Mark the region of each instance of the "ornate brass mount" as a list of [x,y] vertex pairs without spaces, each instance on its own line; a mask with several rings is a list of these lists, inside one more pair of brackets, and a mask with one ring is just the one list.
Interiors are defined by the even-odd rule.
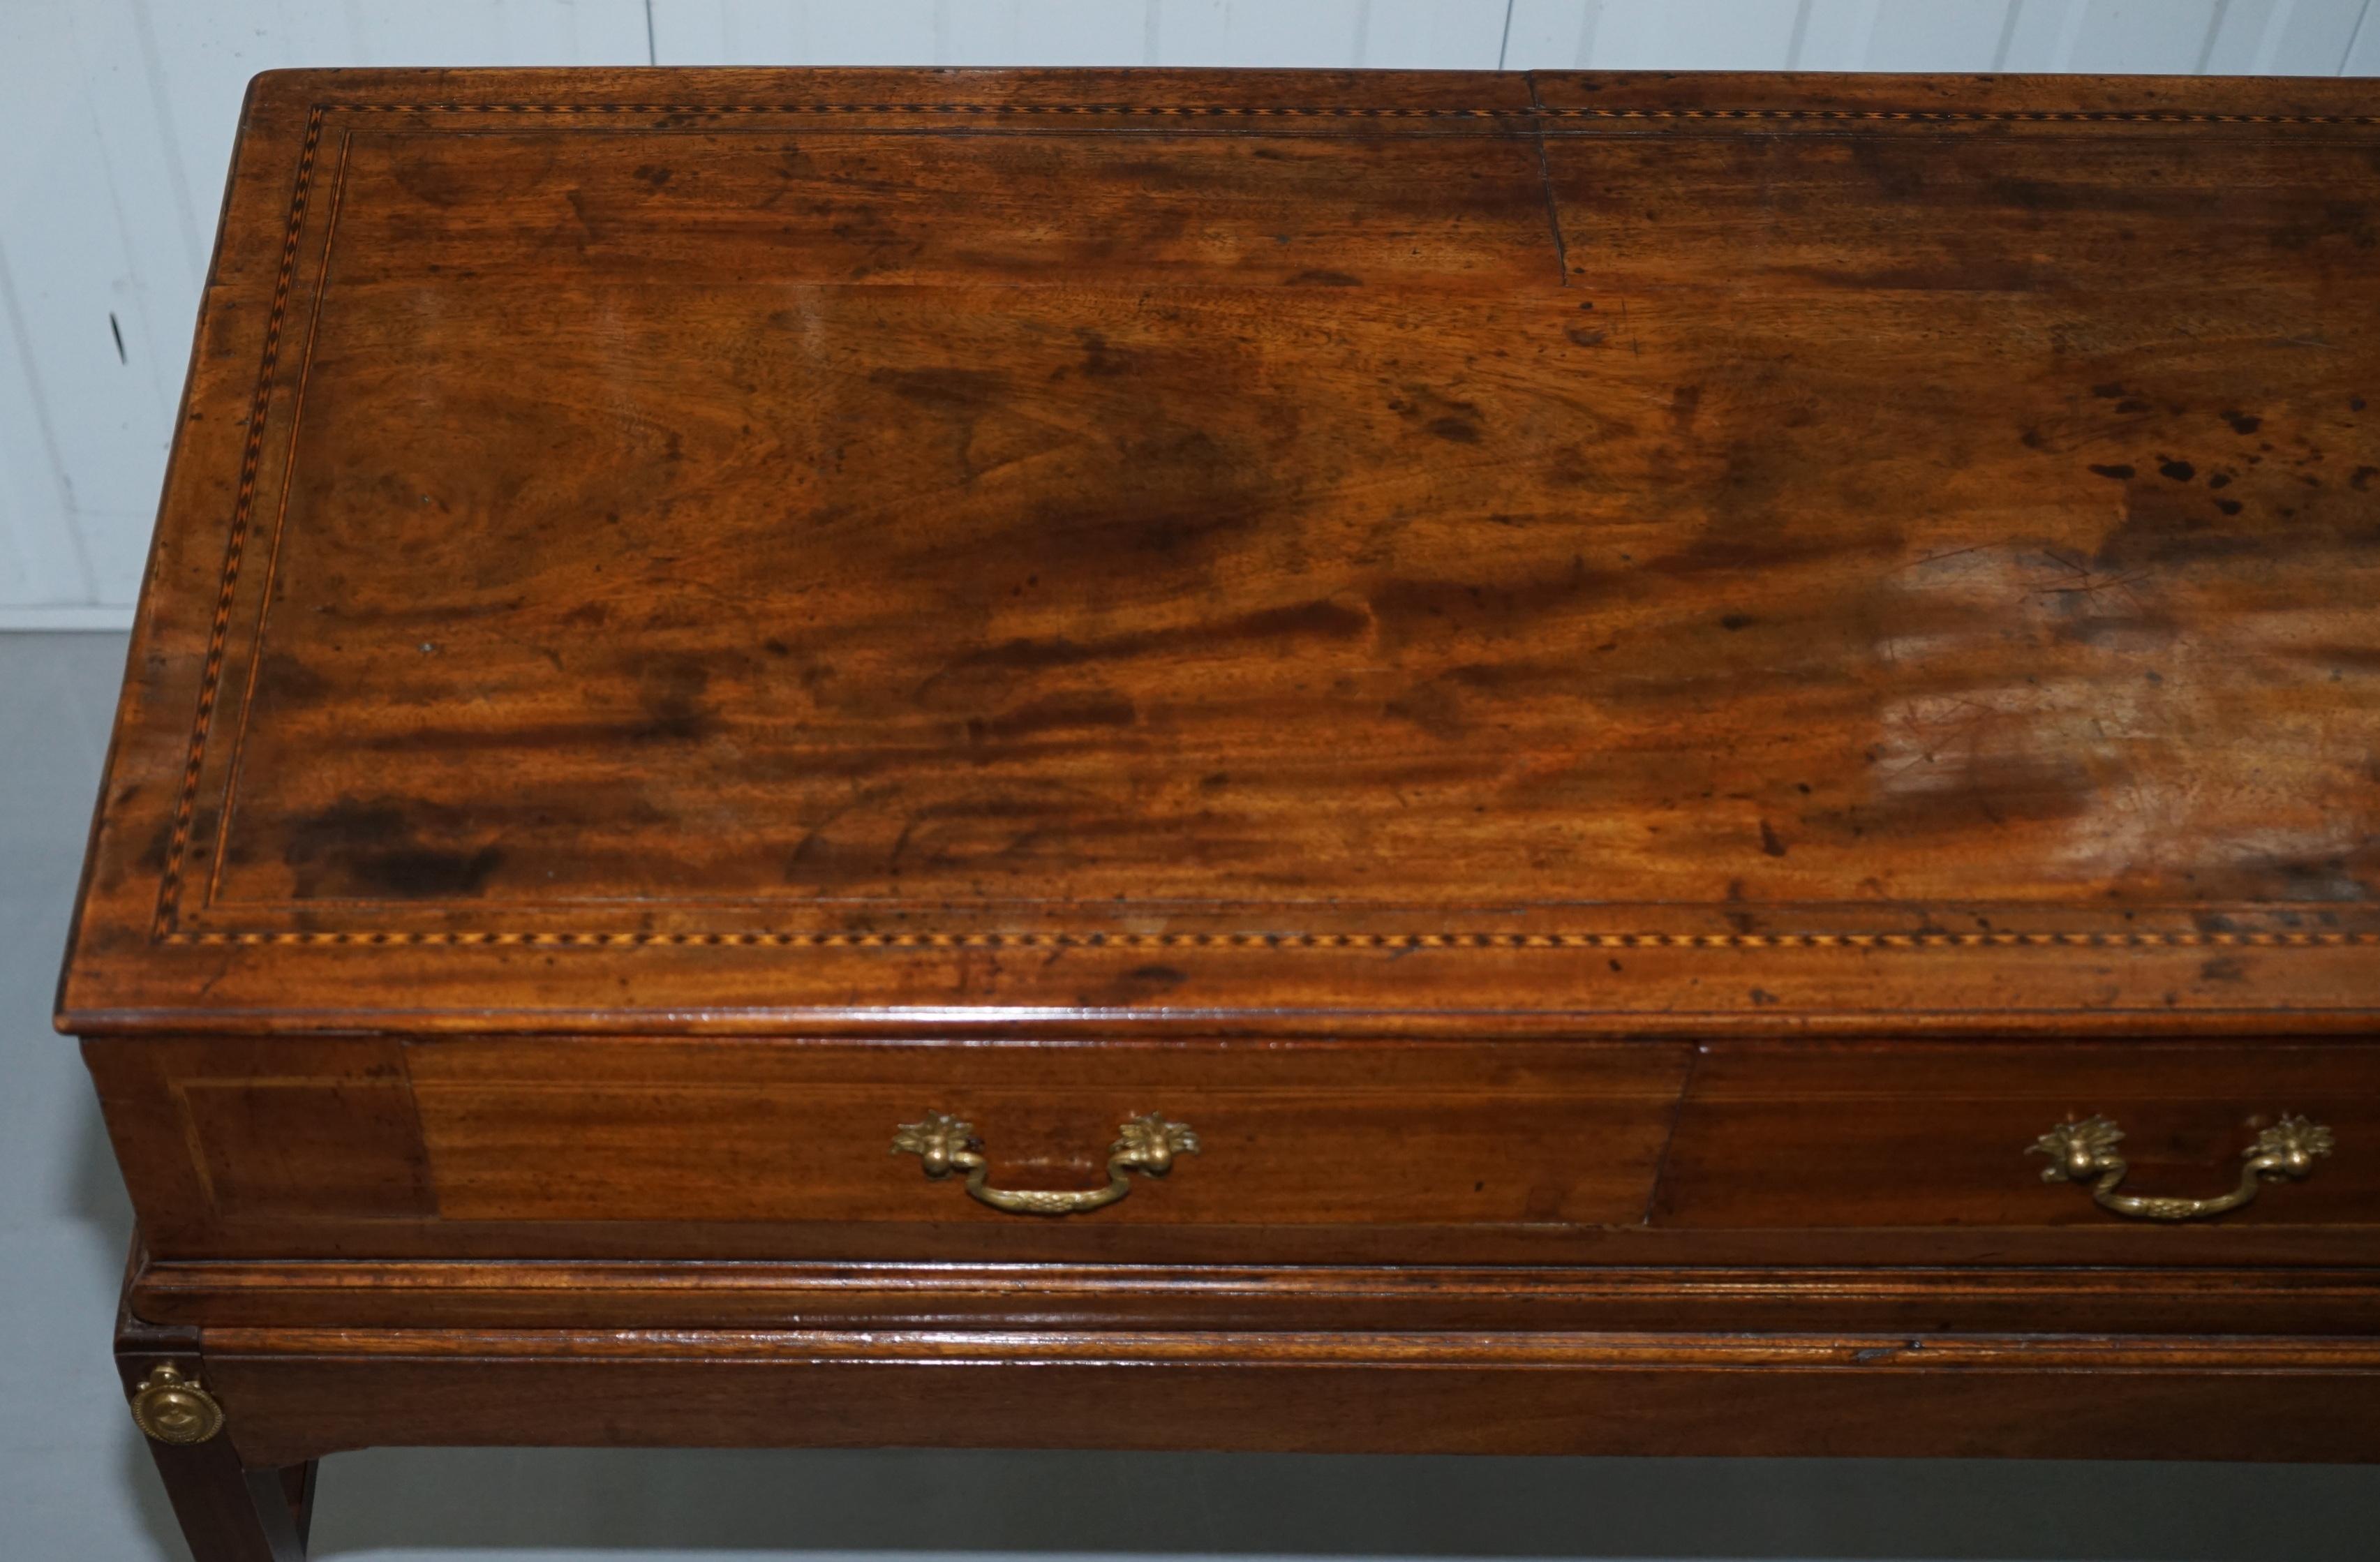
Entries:
[[1130,1172],[1136,1170],[1154,1178],[1168,1174],[1177,1155],[1196,1153],[1200,1147],[1195,1132],[1185,1124],[1171,1121],[1153,1112],[1136,1117],[1121,1125],[1107,1163],[1110,1181],[1105,1188],[1077,1191],[1004,1190],[988,1186],[989,1167],[971,1124],[941,1112],[930,1112],[920,1121],[899,1127],[891,1153],[918,1155],[928,1177],[940,1180],[958,1169],[966,1171],[965,1191],[978,1201],[1005,1212],[1057,1217],[1096,1209],[1121,1200],[1131,1192]]
[[176,1366],[161,1363],[151,1370],[136,1389],[130,1407],[135,1423],[147,1436],[166,1444],[181,1446],[202,1444],[216,1435],[224,1425],[224,1412],[218,1403],[197,1378],[185,1378]]
[[2093,1197],[2099,1205],[2119,1215],[2147,1219],[2175,1221],[2213,1217],[2249,1204],[2258,1195],[2264,1178],[2303,1178],[2310,1173],[2316,1158],[2332,1153],[2332,1132],[2301,1117],[2287,1116],[2265,1131],[2243,1155],[2245,1162],[2238,1187],[2227,1194],[2201,1199],[2136,1195],[2116,1192],[2130,1168],[2116,1147],[2124,1135],[2113,1121],[2095,1115],[2086,1120],[2064,1122],[2045,1134],[2027,1152],[2049,1156],[2051,1164],[2043,1173],[2044,1181],[2093,1181]]

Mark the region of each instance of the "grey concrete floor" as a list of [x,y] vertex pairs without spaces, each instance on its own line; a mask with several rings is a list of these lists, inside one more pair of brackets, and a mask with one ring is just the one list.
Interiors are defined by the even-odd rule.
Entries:
[[[2099,1562],[2380,1558],[2380,1468],[1963,1461],[1521,1459],[957,1453],[376,1450],[327,1460],[319,1486],[317,1556],[427,1562],[542,1562],[542,1558],[944,1557],[1217,1556],[1239,1557],[2022,1558]],[[74,1047],[48,1027],[55,970],[123,656],[120,636],[0,636],[0,1562],[146,1562],[185,1555],[109,1371],[106,1337],[131,1221]]]

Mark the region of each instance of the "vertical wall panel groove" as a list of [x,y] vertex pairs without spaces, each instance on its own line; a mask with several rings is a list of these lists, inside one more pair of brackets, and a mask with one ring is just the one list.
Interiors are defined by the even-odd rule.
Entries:
[[276,0],[11,0],[0,4],[0,102],[11,151],[0,166],[0,627],[127,624],[145,555],[239,103],[249,78],[262,69],[298,65],[647,64],[645,0],[358,0],[338,6]]

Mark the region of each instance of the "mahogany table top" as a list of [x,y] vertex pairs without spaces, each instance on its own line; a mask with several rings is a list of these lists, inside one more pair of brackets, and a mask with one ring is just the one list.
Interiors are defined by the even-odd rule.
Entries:
[[300,72],[262,78],[245,115],[60,1009],[69,1030],[609,1028],[820,1033],[875,1025],[1327,1034],[1928,1029],[2274,1032],[2369,1029],[2380,981],[2380,106],[2355,82],[1208,73]]

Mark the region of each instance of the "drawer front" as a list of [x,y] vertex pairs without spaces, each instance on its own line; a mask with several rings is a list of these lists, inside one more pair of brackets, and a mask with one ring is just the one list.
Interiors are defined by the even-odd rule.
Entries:
[[[1305,1047],[1178,1043],[1090,1047],[931,1047],[575,1040],[427,1044],[413,1048],[409,1069],[441,1215],[449,1221],[699,1221],[1044,1229],[1057,1224],[1195,1227],[1608,1225],[1641,1220],[1687,1060],[1679,1048]],[[1136,1120],[1143,1138],[1169,1124],[1175,1152],[1164,1175],[1110,1160],[1111,1148]],[[1053,1218],[988,1202],[1085,1205],[1121,1192],[1112,1203]],[[963,1163],[929,1176],[936,1133]],[[969,1195],[967,1156],[981,1159],[983,1198]]]
[[[199,1040],[88,1046],[152,1250],[163,1258],[426,1256],[1351,1262],[1484,1262],[1643,1225],[1692,1054],[1684,1045],[1142,1042],[1096,1045],[836,1043],[732,1039],[486,1037],[428,1041]],[[1112,1149],[1136,1121],[1174,1125],[1164,1175]],[[920,1153],[938,1121],[961,1162],[934,1178]],[[994,1205],[1085,1205],[1060,1216]],[[980,1159],[982,1197],[971,1194],[968,1160]]]
[[[490,1037],[417,1042],[353,1038],[145,1040],[86,1045],[151,1252],[162,1258],[594,1258],[1269,1264],[2380,1265],[2380,1047],[2362,1045],[1970,1043],[1345,1043],[883,1044],[734,1040]],[[2208,1220],[2132,1219],[2094,1202],[2092,1181],[2046,1182],[2034,1143],[2060,1124],[2103,1116],[2122,1131],[2123,1193],[2211,1199],[2239,1186],[2245,1149],[2287,1113],[2326,1127],[2334,1147],[2299,1177],[2258,1181],[2252,1201]],[[1057,1217],[999,1208],[970,1194],[963,1163],[937,1181],[895,1135],[939,1114],[964,1124],[989,1193],[1123,1196]],[[1195,1135],[1161,1178],[1111,1159],[1122,1125],[1151,1114]]]
[[[2339,1232],[2368,1263],[2380,1255],[2353,1227],[2380,1227],[2380,1047],[2359,1045],[2180,1044],[1714,1044],[1699,1056],[1668,1155],[1652,1222],[1662,1230],[1939,1231],[1985,1228],[1991,1254],[2005,1261],[2197,1253],[2216,1260],[2248,1233]],[[2305,1175],[2255,1178],[2247,1202],[2216,1212],[2207,1204],[2241,1193],[2248,1153],[2288,1118],[2325,1129],[2329,1151],[2297,1166]],[[2041,1140],[2097,1118],[2122,1136],[2100,1140],[2099,1172],[2045,1181],[2053,1160]],[[2109,1196],[2182,1199],[2195,1208],[2109,1209],[2094,1198],[2111,1155],[2125,1166]]]

